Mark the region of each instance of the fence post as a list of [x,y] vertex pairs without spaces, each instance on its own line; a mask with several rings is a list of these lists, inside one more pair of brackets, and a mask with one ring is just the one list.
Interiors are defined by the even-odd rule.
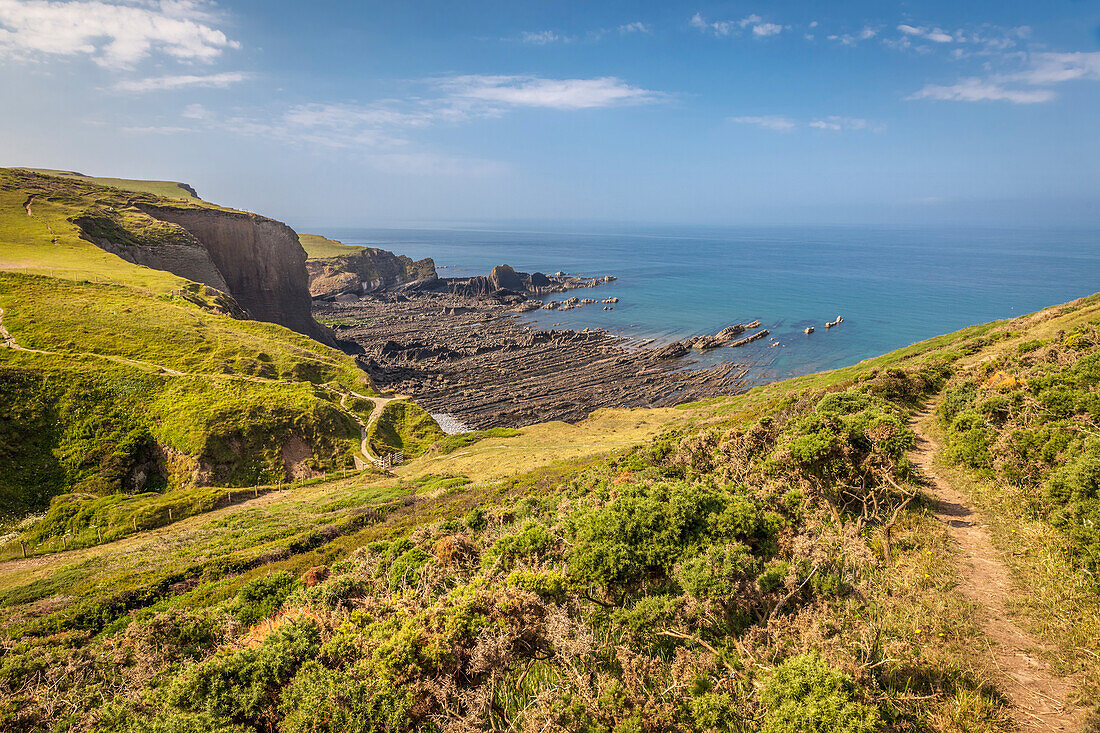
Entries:
[[172,507],[168,507],[168,512],[169,522],[173,522],[173,512]]
[[102,542],[102,533],[101,529],[99,526],[96,527],[98,540],[101,544]]
[[23,558],[27,557],[26,547],[25,546],[25,542],[21,540],[20,543]]

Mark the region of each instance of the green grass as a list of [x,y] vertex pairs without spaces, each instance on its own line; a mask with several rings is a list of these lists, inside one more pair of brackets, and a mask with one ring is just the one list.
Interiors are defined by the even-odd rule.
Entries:
[[[59,178],[0,168],[0,301],[4,324],[21,346],[47,353],[31,353],[0,349],[0,379],[6,387],[0,438],[0,512],[7,517],[45,508],[53,495],[75,492],[97,495],[183,488],[200,484],[252,486],[343,468],[356,444],[357,427],[323,383],[372,394],[370,381],[349,356],[277,325],[231,318],[233,307],[220,292],[164,272],[131,264],[83,239],[75,220],[108,216],[116,227],[99,235],[137,239],[150,246],[182,236],[179,229],[150,218],[130,204],[136,195],[101,186],[87,176]],[[147,193],[139,195],[148,204],[163,200]],[[210,206],[195,199],[185,205]]]
[[392,400],[385,405],[377,418],[368,426],[367,439],[373,452],[380,456],[396,452],[404,452],[407,458],[421,455],[436,441],[446,436],[438,425],[424,409],[410,400]]
[[63,178],[76,179],[83,183],[89,183],[124,190],[152,194],[166,198],[192,201],[201,200],[188,185],[177,182],[169,181],[143,180],[88,176],[77,172],[35,168],[21,169],[22,170]]
[[362,252],[364,248],[358,246],[350,245],[318,235],[306,234],[299,234],[299,239],[309,259],[325,259]]

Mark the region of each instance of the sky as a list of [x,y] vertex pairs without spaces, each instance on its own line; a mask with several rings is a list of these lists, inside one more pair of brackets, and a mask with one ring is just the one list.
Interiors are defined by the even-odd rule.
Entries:
[[732,224],[1100,225],[1100,2],[1080,0],[644,2],[404,1],[162,0],[0,0],[0,165],[59,168],[94,175],[186,181],[208,200],[265,214],[302,226],[395,226],[522,222]]

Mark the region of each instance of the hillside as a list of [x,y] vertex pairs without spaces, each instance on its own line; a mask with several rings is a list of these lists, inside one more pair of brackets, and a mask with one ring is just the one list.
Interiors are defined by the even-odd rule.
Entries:
[[352,466],[361,439],[355,416],[339,404],[343,391],[371,392],[373,386],[351,357],[281,325],[246,318],[262,315],[327,339],[310,315],[303,253],[293,232],[280,223],[198,202],[186,204],[101,186],[83,177],[60,178],[0,169],[0,383],[5,398],[0,404],[0,504],[5,522],[51,507],[52,528],[36,536],[65,542],[96,542],[131,524],[134,530],[161,522],[159,515],[137,518],[124,513],[109,521],[95,514],[104,501],[140,504],[152,492],[168,492],[175,519],[200,510],[213,494],[204,486],[247,487],[318,476]]
[[[824,731],[987,731],[1079,729],[1100,688],[1095,513],[1100,489],[1095,461],[1100,345],[1100,296],[1021,318],[965,329],[841,370],[779,382],[733,397],[659,410],[604,410],[575,425],[557,423],[444,439],[390,476],[366,474],[297,483],[207,503],[187,518],[67,551],[59,541],[24,561],[19,550],[43,535],[43,520],[28,522],[9,538],[0,576],[6,650],[0,672],[0,725],[8,729],[287,731],[405,730]],[[145,514],[164,511],[160,498],[148,497]],[[998,596],[982,577],[1003,579]]]

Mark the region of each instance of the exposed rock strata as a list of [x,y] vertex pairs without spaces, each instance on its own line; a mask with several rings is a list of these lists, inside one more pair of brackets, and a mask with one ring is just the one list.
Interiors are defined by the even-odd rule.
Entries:
[[671,368],[653,349],[601,331],[537,330],[523,325],[511,311],[517,305],[504,295],[498,297],[462,295],[444,290],[377,294],[352,303],[315,302],[315,311],[322,320],[362,324],[333,326],[338,338],[354,343],[343,345],[362,351],[357,358],[379,387],[411,395],[430,412],[450,414],[472,427],[519,426],[550,420],[578,421],[600,407],[667,406],[738,391],[745,370],[731,363],[704,369]]
[[[155,219],[181,226],[206,252],[217,273],[221,276],[220,284],[212,275],[198,281],[228,292],[253,318],[280,324],[329,344],[333,343],[331,334],[313,320],[304,252],[293,229],[283,223],[250,213],[194,207],[174,207],[141,202],[134,205]],[[176,270],[179,260],[174,254],[177,248],[170,248],[160,255],[158,245],[145,254],[151,261],[142,263],[193,279],[203,274],[192,269]]]
[[446,290],[457,295],[478,296],[492,295],[521,294],[533,297],[540,297],[573,289],[595,287],[603,283],[614,281],[613,276],[593,277],[581,275],[570,275],[561,272],[551,275],[517,272],[508,265],[499,265],[492,270],[488,276],[478,276],[467,278],[449,278],[436,283],[425,283],[421,289]]
[[394,289],[412,282],[436,280],[437,276],[433,260],[429,258],[415,261],[408,257],[377,248],[364,247],[354,253],[327,258],[312,259],[307,262],[311,294],[313,298],[331,299],[341,295],[360,295]]

